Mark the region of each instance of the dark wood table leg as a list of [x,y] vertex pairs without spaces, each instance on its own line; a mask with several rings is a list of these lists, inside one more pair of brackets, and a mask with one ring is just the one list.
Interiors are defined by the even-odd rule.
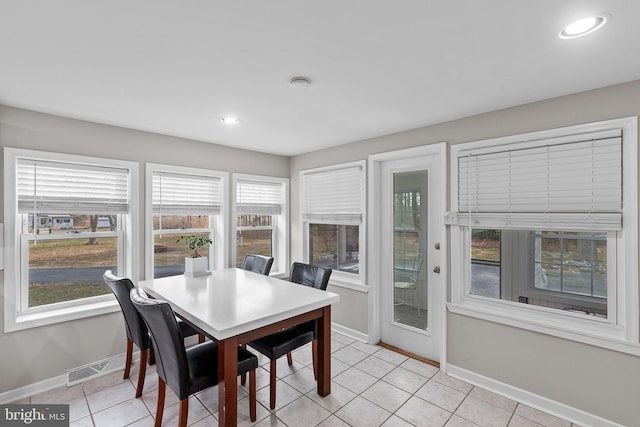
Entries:
[[218,396],[218,403],[219,409],[218,418],[220,427],[226,426],[228,427],[237,425],[237,362],[238,349],[237,351],[238,342],[237,337],[232,337],[218,342],[219,348],[219,373]]
[[317,380],[317,391],[320,396],[326,396],[330,394],[331,390],[331,307],[330,305],[323,308],[323,316],[318,319],[318,326],[317,365],[318,369]]

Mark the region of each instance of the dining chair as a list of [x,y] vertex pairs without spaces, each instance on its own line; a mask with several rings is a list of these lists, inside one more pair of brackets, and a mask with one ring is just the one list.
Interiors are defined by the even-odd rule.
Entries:
[[[420,300],[418,296],[418,279],[423,263],[423,257],[420,255],[414,259],[413,267],[408,280],[394,281],[394,289],[406,295],[401,295],[404,297],[410,296],[410,302],[415,304],[417,308],[418,317],[421,317],[420,306]],[[402,304],[406,302],[401,299],[397,299],[393,304]]]
[[264,275],[268,276],[275,258],[266,256],[254,254],[246,254],[242,268],[244,270],[255,272]]
[[[123,378],[127,380],[130,376],[130,371],[132,363],[133,345],[135,344],[140,350],[140,357],[138,379],[135,397],[139,398],[143,391],[147,360],[154,364],[154,355],[151,344],[148,330],[144,322],[130,300],[130,291],[135,287],[129,278],[116,277],[110,269],[103,274],[103,278],[115,296],[121,308],[125,321],[125,327],[127,340],[125,368]],[[199,333],[190,326],[182,321],[177,321],[183,336],[191,336]],[[204,337],[202,334],[198,340],[202,341]]]
[[[286,354],[289,367],[293,362],[291,352],[296,349],[310,342],[312,343],[312,355],[314,376],[317,380],[317,324],[316,319],[299,325],[287,328],[262,338],[250,342],[247,344],[270,359],[270,408],[274,410],[276,401],[276,360]],[[332,270],[327,268],[302,263],[294,262],[292,266],[289,281],[294,283],[319,289],[326,290]]]
[[[162,423],[165,399],[166,385],[174,392],[180,401],[179,410],[179,427],[187,426],[189,402],[189,396],[208,388],[217,385],[219,380],[218,369],[218,344],[211,340],[188,348],[184,347],[184,338],[171,306],[165,301],[149,298],[141,288],[133,288],[130,292],[130,299],[149,329],[152,339],[152,344],[156,353],[158,381],[158,395],[155,422],[155,426],[159,427]],[[254,354],[238,346],[238,375],[249,373],[249,386],[250,416],[251,421],[256,421],[256,382],[255,370],[258,366],[258,359]]]

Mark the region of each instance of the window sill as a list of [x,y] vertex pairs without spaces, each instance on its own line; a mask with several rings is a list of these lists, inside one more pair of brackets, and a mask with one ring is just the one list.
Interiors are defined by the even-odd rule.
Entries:
[[640,344],[626,339],[624,328],[614,325],[595,317],[591,318],[565,313],[538,313],[534,310],[519,307],[515,307],[499,302],[473,301],[466,297],[464,302],[458,304],[452,303],[447,304],[448,310],[452,313],[479,319],[574,341],[636,356],[640,356]]
[[120,310],[118,303],[113,298],[112,300],[99,302],[77,306],[58,309],[49,310],[36,313],[25,313],[16,315],[13,322],[5,321],[5,333],[50,325],[75,320],[116,312]]
[[342,280],[341,279],[331,279],[328,284],[331,286],[349,289],[352,290],[363,293],[369,293],[369,288],[359,282],[354,282]]

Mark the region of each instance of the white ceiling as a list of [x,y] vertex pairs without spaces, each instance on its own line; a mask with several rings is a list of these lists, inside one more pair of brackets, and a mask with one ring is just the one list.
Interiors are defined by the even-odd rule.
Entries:
[[[567,94],[640,79],[640,0],[185,0],[0,0],[0,104],[276,154],[295,155],[350,142]],[[605,11],[612,18],[602,30],[579,39],[561,40],[557,35],[563,26],[577,19]],[[307,90],[295,90],[288,81],[298,75],[308,76],[314,82]],[[238,126],[224,125],[218,118],[232,113],[242,120]]]

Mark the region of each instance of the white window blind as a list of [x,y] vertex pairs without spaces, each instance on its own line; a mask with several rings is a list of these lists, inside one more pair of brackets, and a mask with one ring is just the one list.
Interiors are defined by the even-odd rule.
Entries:
[[358,165],[303,174],[303,187],[302,214],[304,220],[316,220],[350,222],[361,222],[363,210],[362,202],[363,178],[363,168]]
[[129,206],[129,170],[125,169],[67,163],[63,163],[18,159],[17,166],[18,213],[44,213],[53,214],[57,213],[74,214],[115,214],[128,212]]
[[154,214],[161,215],[214,215],[220,213],[221,199],[221,189],[220,178],[216,177],[160,172],[154,172],[152,176],[152,209]]
[[284,200],[283,186],[282,183],[239,179],[236,183],[236,198],[237,214],[281,215]]
[[611,130],[551,139],[462,151],[458,152],[458,222],[462,225],[468,224],[475,227],[563,230],[621,230],[622,212],[622,162],[621,129]]

